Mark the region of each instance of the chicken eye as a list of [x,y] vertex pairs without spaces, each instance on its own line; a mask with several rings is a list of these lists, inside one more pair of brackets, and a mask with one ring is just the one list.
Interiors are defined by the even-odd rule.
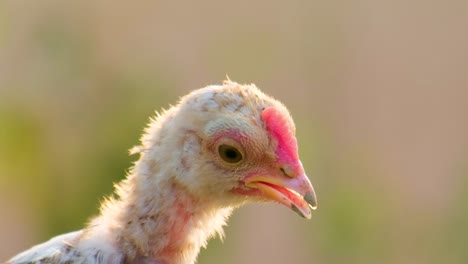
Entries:
[[223,144],[218,147],[218,151],[221,158],[225,161],[229,163],[237,163],[241,161],[243,157],[242,156],[241,152],[239,150],[232,146]]

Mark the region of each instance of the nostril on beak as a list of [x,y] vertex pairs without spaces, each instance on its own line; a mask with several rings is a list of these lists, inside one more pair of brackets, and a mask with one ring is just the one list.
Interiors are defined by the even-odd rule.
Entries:
[[282,165],[280,168],[280,169],[284,175],[290,178],[295,178],[295,174],[293,170],[292,170],[290,166],[286,165]]

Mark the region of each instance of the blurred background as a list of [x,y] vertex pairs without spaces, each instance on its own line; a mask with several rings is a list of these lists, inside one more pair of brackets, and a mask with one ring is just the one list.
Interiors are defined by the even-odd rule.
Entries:
[[319,207],[309,222],[279,205],[251,205],[237,211],[228,223],[225,242],[213,239],[199,257],[199,263],[468,263],[468,33],[468,1],[305,1],[186,1],[115,1],[3,0],[0,5],[0,261],[60,233],[80,229],[90,216],[95,215],[101,198],[112,193],[112,183],[122,179],[136,156],[129,156],[127,150],[137,144],[142,131],[154,111],[175,103],[179,97],[194,89],[224,81],[226,76],[239,83],[254,83],[267,93],[283,101],[290,109],[296,121],[301,159],[318,193]]

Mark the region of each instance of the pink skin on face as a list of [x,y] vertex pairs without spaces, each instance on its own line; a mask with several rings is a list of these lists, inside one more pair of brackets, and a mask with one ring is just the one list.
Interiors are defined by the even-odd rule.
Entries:
[[293,132],[288,124],[287,116],[275,108],[273,107],[269,107],[264,109],[261,115],[262,119],[265,123],[268,130],[271,134],[278,142],[278,146],[276,150],[276,154],[278,159],[278,163],[282,165],[293,166],[291,168],[296,175],[303,173],[303,169],[299,160],[298,153],[298,149],[296,137],[294,136]]
[[225,130],[218,132],[213,135],[209,145],[209,147],[215,148],[220,139],[224,137],[226,138],[230,138],[238,142],[242,145],[247,141],[248,137],[237,130],[233,129],[229,129],[231,130]]
[[[273,107],[269,107],[263,110],[261,116],[271,137],[276,142],[276,147],[275,151],[276,157],[276,165],[265,172],[256,172],[245,176],[241,182],[239,187],[232,191],[242,194],[254,196],[258,196],[265,199],[278,202],[290,208],[303,217],[311,219],[311,210],[316,208],[316,201],[315,192],[310,182],[305,173],[298,156],[298,150],[297,141],[294,135],[293,129],[289,126],[289,120],[287,115]],[[257,190],[261,193],[256,192]]]
[[[261,115],[262,119],[265,123],[268,130],[272,137],[277,140],[278,144],[276,151],[277,163],[279,167],[287,167],[293,170],[294,175],[299,175],[304,172],[298,157],[298,150],[297,141],[292,131],[288,125],[288,121],[286,116],[273,107],[268,107],[263,110]],[[255,196],[262,196],[262,192],[257,189],[247,188],[245,185],[244,181],[239,183],[239,187],[233,189],[233,192],[244,195]],[[216,140],[226,135],[241,142],[245,136],[235,131],[226,131],[228,132],[218,133],[222,135],[216,135]],[[245,180],[252,176],[256,176],[255,172],[253,175],[247,175],[243,178]]]

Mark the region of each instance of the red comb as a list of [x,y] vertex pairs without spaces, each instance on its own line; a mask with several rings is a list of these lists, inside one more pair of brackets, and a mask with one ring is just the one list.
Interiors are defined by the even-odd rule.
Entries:
[[278,142],[278,147],[276,151],[278,156],[279,160],[290,163],[296,163],[298,160],[298,150],[297,141],[289,124],[288,116],[282,113],[274,107],[268,107],[263,110],[261,115],[262,119],[265,123],[268,130],[272,135]]

